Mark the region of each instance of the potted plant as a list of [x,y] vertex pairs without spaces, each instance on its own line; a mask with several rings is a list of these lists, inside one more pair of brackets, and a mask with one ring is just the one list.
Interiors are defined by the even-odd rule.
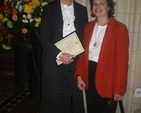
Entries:
[[[4,5],[1,5],[0,8],[0,42],[2,46],[3,49],[9,50],[12,48],[14,48],[15,56],[15,72],[16,82],[19,84],[16,86],[21,86],[23,89],[25,82],[25,78],[28,73],[29,68],[28,62],[34,66],[36,65],[34,61],[36,60],[33,53],[33,52],[37,50],[33,50],[33,47],[38,46],[40,47],[40,43],[39,32],[40,24],[42,15],[43,7],[44,6],[47,4],[47,0],[4,0]],[[35,70],[36,66],[34,69]]]

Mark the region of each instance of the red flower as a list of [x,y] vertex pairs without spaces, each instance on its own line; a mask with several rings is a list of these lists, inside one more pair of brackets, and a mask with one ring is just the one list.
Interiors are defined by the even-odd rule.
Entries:
[[7,28],[5,26],[1,26],[1,29],[2,33],[6,33],[7,32]]
[[5,7],[4,6],[0,6],[0,12],[3,13],[4,13]]
[[9,2],[6,2],[5,6],[9,8],[12,7],[12,3],[8,1]]
[[25,35],[28,31],[28,29],[24,28],[22,30],[23,35],[24,33]]
[[4,40],[3,39],[1,31],[0,34],[0,41]]
[[34,7],[34,3],[32,1],[31,3],[30,1],[29,6]]
[[7,39],[10,40],[11,40],[13,36],[12,35],[8,33]]
[[17,15],[17,11],[14,7],[12,10],[12,15]]
[[17,21],[18,19],[17,15],[13,15],[12,18],[14,21]]

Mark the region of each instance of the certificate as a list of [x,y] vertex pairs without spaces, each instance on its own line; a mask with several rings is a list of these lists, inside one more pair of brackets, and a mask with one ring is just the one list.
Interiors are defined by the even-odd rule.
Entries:
[[[77,32],[74,32],[72,33],[61,40],[56,43],[55,42],[56,47],[62,51],[62,52],[69,53],[76,56],[81,53],[84,52],[84,49],[76,33]],[[61,62],[57,60],[58,65],[62,63]]]

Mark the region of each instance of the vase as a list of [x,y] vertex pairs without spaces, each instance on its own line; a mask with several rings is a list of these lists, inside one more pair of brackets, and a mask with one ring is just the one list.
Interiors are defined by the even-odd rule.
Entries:
[[15,74],[15,83],[19,90],[23,90],[25,88],[26,82],[26,78],[28,74],[27,69],[27,64],[28,52],[26,48],[25,49],[26,44],[24,43],[15,43],[14,48],[14,60]]
[[29,86],[32,92],[32,94],[34,94],[38,96],[40,96],[41,88],[41,77],[42,79],[41,74],[42,74],[41,71],[42,70],[41,66],[41,62],[42,48],[41,46],[34,46],[33,45],[32,50],[29,54],[28,65],[28,73],[30,74],[30,78],[28,79],[30,84],[29,85],[31,86]]
[[30,90],[32,97],[35,93],[35,95],[40,96],[41,84],[41,60],[42,48],[43,47],[39,46],[32,45],[29,50],[29,48],[27,48],[27,44],[25,43],[15,43],[14,51],[15,61],[15,83],[17,87],[21,90],[22,90],[26,88],[28,88]]

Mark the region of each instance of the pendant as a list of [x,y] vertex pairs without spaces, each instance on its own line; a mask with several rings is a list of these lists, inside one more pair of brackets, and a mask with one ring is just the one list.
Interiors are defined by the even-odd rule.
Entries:
[[93,45],[94,46],[96,46],[97,45],[96,41]]

